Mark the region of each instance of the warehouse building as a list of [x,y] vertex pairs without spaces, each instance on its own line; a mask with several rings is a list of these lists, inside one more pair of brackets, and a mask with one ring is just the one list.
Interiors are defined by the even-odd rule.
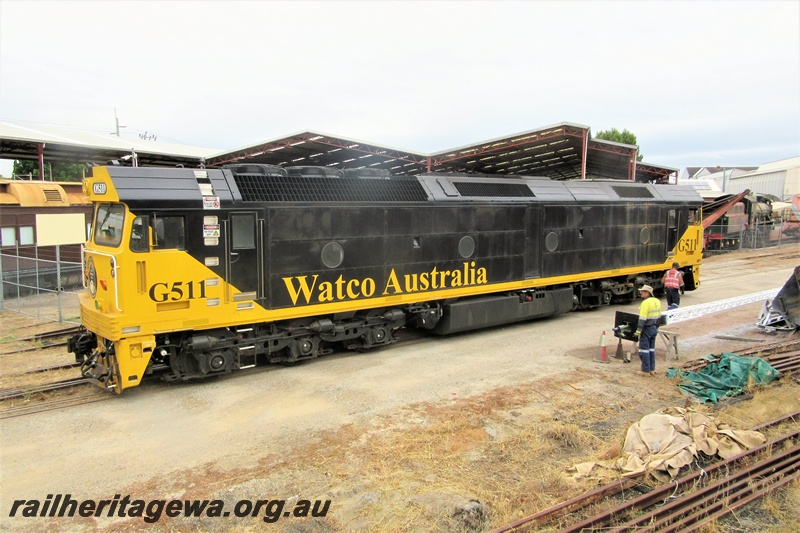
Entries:
[[800,157],[795,157],[765,164],[750,172],[730,176],[723,185],[723,190],[728,193],[737,194],[747,189],[758,194],[774,196],[784,201],[788,201],[795,195],[800,194]]
[[592,138],[589,126],[566,122],[431,153],[416,152],[309,130],[232,150],[218,150],[70,131],[41,126],[27,127],[0,122],[0,158],[39,161],[40,175],[46,175],[45,164],[49,162],[89,162],[103,165],[112,159],[126,165],[147,166],[176,166],[218,168],[227,164],[265,164],[283,166],[323,166],[338,170],[367,169],[391,175],[412,175],[433,172],[455,172],[479,174],[543,176],[558,180],[575,179],[613,179],[644,182],[667,183],[676,180],[678,169],[636,161],[639,147]]

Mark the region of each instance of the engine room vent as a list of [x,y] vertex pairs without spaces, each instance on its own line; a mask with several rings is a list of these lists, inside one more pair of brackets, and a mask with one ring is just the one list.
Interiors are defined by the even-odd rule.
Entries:
[[60,203],[65,201],[60,190],[55,188],[49,188],[43,187],[42,191],[45,197],[45,202],[56,202]]
[[357,169],[344,169],[344,173],[345,177],[356,178],[361,178],[368,179],[366,178],[379,179],[391,179],[391,174],[389,170],[383,169],[359,168]]
[[612,189],[617,193],[620,198],[654,198],[651,192],[648,188],[639,186],[637,187],[629,186],[611,185]]
[[224,165],[222,168],[231,170],[233,173],[242,174],[258,174],[266,176],[286,176],[287,174],[285,169],[276,165],[254,164],[231,164],[229,165]]
[[452,182],[462,197],[536,197],[526,184],[518,183],[486,183],[464,182]]
[[213,187],[210,181],[207,171],[203,170],[195,170],[194,172],[198,185],[200,191],[202,196],[213,196],[214,194]]
[[322,177],[337,178],[344,177],[344,174],[341,170],[333,168],[320,166],[295,166],[291,167],[285,167],[285,171],[289,176],[302,177]]
[[269,176],[235,173],[235,180],[244,202],[428,202],[428,195],[416,178],[394,178],[390,180],[379,180],[352,178],[336,178],[338,179],[288,176]]

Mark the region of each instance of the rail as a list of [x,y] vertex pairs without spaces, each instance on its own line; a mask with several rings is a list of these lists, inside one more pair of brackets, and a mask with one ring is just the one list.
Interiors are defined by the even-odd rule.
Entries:
[[[693,531],[773,490],[800,477],[800,429],[726,460],[712,464],[615,507],[594,515],[559,531],[563,533],[585,530],[648,531]],[[572,513],[587,509],[591,505],[637,488],[641,483],[635,479],[620,479],[494,530],[490,533],[529,531]],[[783,373],[800,372],[800,339],[761,347],[740,350],[735,353],[744,356],[759,356]],[[798,423],[800,412],[795,412],[751,428],[754,432],[785,423]],[[683,369],[696,370],[710,363],[707,359],[697,359],[684,364]],[[717,480],[710,486],[708,475],[718,470],[725,479]],[[778,447],[792,441],[793,447],[788,452]],[[744,464],[743,470],[733,471],[734,465]],[[683,489],[685,493],[675,497]]]
[[[560,530],[560,533],[577,532],[585,530],[690,531],[739,507],[797,478],[800,467],[800,446],[796,442],[800,437],[800,429],[723,461],[719,461],[607,510]],[[632,479],[621,479],[492,531],[498,533],[529,531],[569,513],[583,509],[603,498],[610,498],[635,487],[639,482]],[[760,430],[798,419],[800,412],[795,412],[758,426],[752,430]],[[757,460],[751,465],[754,459],[778,449],[780,444],[794,442],[793,448]],[[717,471],[722,479],[707,485],[709,476]],[[740,464],[749,465],[731,474],[732,468]],[[617,524],[624,517],[631,517],[623,524]],[[686,490],[681,496],[674,497],[681,490]],[[648,512],[644,511],[654,506],[659,506]]]

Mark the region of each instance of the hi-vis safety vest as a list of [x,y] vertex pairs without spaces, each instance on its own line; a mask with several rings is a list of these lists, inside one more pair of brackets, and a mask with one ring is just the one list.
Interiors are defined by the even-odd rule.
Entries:
[[664,280],[664,284],[666,288],[678,289],[681,284],[681,273],[675,269],[670,269],[665,275]]
[[637,329],[641,330],[643,327],[650,326],[658,326],[660,322],[662,311],[660,300],[651,296],[643,301],[640,307],[640,311]]

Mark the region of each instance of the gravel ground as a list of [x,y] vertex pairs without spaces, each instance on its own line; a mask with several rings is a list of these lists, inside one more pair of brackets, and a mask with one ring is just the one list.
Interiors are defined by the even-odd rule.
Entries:
[[[318,530],[333,530],[346,521],[349,529],[369,529],[369,523],[352,519],[367,502],[380,497],[349,479],[347,491],[321,476],[318,464],[305,476],[296,472],[290,486],[298,490],[293,494],[266,493],[271,484],[253,479],[253,468],[263,469],[311,443],[319,443],[327,432],[358,426],[357,439],[386,428],[414,425],[414,415],[408,408],[422,404],[445,405],[507,387],[557,379],[576,383],[570,393],[585,394],[588,402],[613,379],[621,394],[635,396],[647,388],[678,397],[673,385],[663,378],[664,350],[657,357],[662,379],[637,376],[638,362],[627,365],[613,359],[610,365],[597,364],[599,334],[612,329],[615,310],[637,312],[637,305],[619,306],[443,338],[413,336],[387,349],[369,353],[331,356],[291,367],[263,367],[208,381],[185,384],[151,383],[129,390],[115,400],[0,421],[0,528],[4,530],[55,530],[135,529],[122,520],[106,519],[47,520],[8,516],[14,499],[44,499],[50,494],[72,494],[75,499],[112,499],[117,493],[135,498],[180,498],[208,479],[203,476],[212,471],[215,480],[227,488],[216,493],[233,498],[316,498],[335,495],[330,521]],[[800,245],[768,251],[742,252],[707,258],[701,273],[702,287],[683,296],[682,307],[782,287],[800,261]],[[754,326],[761,307],[759,303],[669,326],[680,335],[681,357],[687,359],[741,348],[771,339]],[[225,520],[205,521],[200,530],[226,530]],[[198,524],[162,524],[163,528],[185,530]],[[2,313],[4,323],[12,316]],[[608,355],[614,352],[613,338]]]

